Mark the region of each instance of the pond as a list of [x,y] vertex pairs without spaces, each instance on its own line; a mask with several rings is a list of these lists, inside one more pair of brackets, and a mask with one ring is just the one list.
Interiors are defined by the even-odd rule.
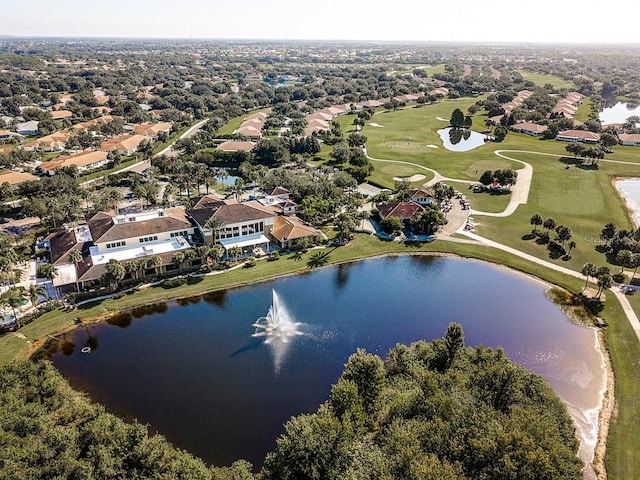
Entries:
[[450,151],[463,152],[471,150],[485,144],[487,139],[486,135],[467,129],[455,129],[451,126],[437,131],[441,139],[445,148]]
[[640,226],[640,178],[626,178],[624,179],[616,180],[614,184],[618,192],[624,201],[629,212],[631,212],[631,217],[636,227]]
[[[497,266],[473,260],[446,257],[399,256],[373,259],[315,270],[306,274],[285,277],[248,287],[208,294],[204,296],[125,313],[107,323],[80,329],[68,337],[65,349],[51,354],[52,361],[75,388],[88,392],[91,398],[125,418],[136,418],[167,437],[173,443],[216,465],[227,465],[240,457],[260,466],[266,453],[275,448],[277,436],[283,433],[283,424],[292,416],[313,411],[329,397],[330,385],[336,382],[349,355],[359,347],[383,356],[397,344],[442,337],[449,322],[463,323],[467,345],[502,346],[509,357],[545,377],[569,407],[581,430],[584,459],[592,457],[604,369],[594,330],[571,324],[560,309],[545,297],[543,283]],[[274,289],[301,331],[286,342],[265,342],[265,337],[254,337],[256,319],[267,314]],[[91,353],[81,353],[84,347],[91,347]]]
[[625,122],[628,117],[635,116],[640,116],[640,105],[623,102],[617,102],[616,104],[610,107],[605,107],[599,115],[599,119],[603,125],[612,124],[621,124]]

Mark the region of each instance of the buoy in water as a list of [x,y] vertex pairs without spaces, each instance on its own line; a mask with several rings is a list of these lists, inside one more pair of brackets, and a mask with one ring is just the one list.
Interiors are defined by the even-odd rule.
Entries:
[[81,349],[82,354],[83,353],[90,353],[91,351],[91,347],[87,346],[86,346]]

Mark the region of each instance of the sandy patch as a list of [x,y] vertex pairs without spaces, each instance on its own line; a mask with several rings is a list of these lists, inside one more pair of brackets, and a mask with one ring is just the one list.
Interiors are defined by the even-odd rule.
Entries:
[[410,182],[415,182],[423,180],[427,177],[426,176],[422,174],[416,174],[410,177],[393,177],[394,181],[401,181],[406,180]]
[[375,127],[384,128],[384,126],[377,123],[370,123],[367,125],[373,126],[371,127]]
[[435,117],[436,120],[440,121],[449,122],[449,119],[447,119],[437,116],[439,117]]
[[440,148],[437,145],[429,144],[425,146],[429,148],[435,149]]

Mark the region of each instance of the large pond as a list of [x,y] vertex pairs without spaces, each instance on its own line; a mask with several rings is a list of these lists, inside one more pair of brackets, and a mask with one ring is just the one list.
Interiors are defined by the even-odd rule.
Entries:
[[640,178],[628,178],[615,181],[615,186],[625,203],[633,221],[637,229],[640,224]]
[[469,151],[485,144],[487,139],[486,135],[467,129],[455,129],[452,127],[448,127],[437,131],[443,143],[443,145],[447,150],[459,152]]
[[640,105],[634,104],[629,104],[625,102],[617,102],[616,104],[610,107],[605,107],[599,115],[599,119],[603,125],[612,124],[620,124],[625,122],[628,117],[635,116],[640,116]]
[[[77,387],[124,418],[136,418],[167,437],[172,443],[220,466],[242,457],[260,466],[289,417],[314,410],[329,397],[330,385],[336,381],[349,355],[359,347],[383,356],[396,344],[441,338],[450,321],[463,323],[467,345],[502,346],[513,360],[544,376],[568,405],[580,428],[584,446],[583,459],[592,456],[604,370],[595,331],[570,323],[560,309],[545,297],[543,283],[490,264],[466,259],[435,257],[402,256],[374,259],[331,267],[252,286],[210,294],[194,299],[136,311],[106,323],[80,329],[67,337],[73,344],[51,355],[55,366]],[[287,343],[265,341],[265,337],[254,337],[256,319],[266,314],[272,302],[272,288],[286,306],[302,335],[291,337]],[[80,352],[86,345],[92,348],[91,354]]]

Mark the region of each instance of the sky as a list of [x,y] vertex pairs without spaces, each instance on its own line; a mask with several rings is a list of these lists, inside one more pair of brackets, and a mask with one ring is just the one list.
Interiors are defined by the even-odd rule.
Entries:
[[630,0],[611,0],[598,6],[587,0],[538,0],[534,2],[519,2],[515,0],[457,0],[453,1],[415,0],[409,1],[371,0],[109,0],[103,3],[87,0],[6,0],[0,10],[0,35],[39,36],[248,39],[425,41],[579,43],[640,43],[640,34],[634,26],[625,20],[635,16],[637,6]]

